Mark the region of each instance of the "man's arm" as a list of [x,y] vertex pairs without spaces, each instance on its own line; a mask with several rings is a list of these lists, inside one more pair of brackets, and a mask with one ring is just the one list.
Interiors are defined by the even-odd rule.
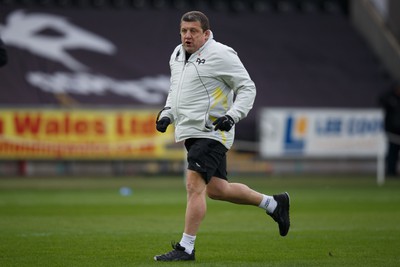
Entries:
[[223,55],[225,58],[224,71],[222,76],[224,80],[232,89],[236,95],[235,100],[232,106],[226,114],[232,118],[235,123],[246,117],[249,112],[252,108],[255,100],[256,92],[256,88],[254,83],[251,79],[247,71],[239,58],[236,53],[233,49],[227,49]]

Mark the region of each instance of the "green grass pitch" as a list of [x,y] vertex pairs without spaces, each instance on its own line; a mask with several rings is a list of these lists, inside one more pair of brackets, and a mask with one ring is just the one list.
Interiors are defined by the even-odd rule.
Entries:
[[[235,176],[230,181],[243,182],[257,190],[269,194],[287,191],[291,194],[291,213],[292,227],[287,237],[280,237],[276,223],[259,208],[208,200],[208,211],[196,241],[196,262],[162,263],[153,261],[153,255],[170,251],[170,241],[179,241],[182,234],[186,195],[182,177],[106,177],[88,178],[82,177],[60,178],[0,178],[0,266],[158,266],[185,266],[189,265],[206,266],[353,266],[400,266],[400,180],[390,180],[382,187],[377,186],[374,177],[325,177],[281,176],[240,178]],[[122,186],[131,187],[132,195],[120,196],[119,190]]]

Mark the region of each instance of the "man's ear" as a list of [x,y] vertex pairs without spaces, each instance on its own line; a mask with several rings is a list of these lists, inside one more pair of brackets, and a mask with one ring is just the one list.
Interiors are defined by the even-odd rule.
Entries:
[[208,41],[209,36],[210,38],[211,31],[210,30],[206,30],[205,32],[205,36]]

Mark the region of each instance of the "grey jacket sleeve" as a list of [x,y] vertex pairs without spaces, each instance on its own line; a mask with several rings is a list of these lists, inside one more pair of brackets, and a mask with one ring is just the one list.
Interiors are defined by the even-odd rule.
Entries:
[[245,118],[253,106],[256,94],[256,88],[254,83],[251,79],[247,71],[239,58],[237,54],[233,49],[229,48],[225,52],[221,54],[224,57],[222,69],[220,70],[220,74],[225,83],[233,90],[235,95],[236,95],[235,100],[231,108],[228,110],[227,115],[231,116],[236,123]]
[[[165,105],[163,109],[160,113],[160,118],[164,117],[168,117],[173,124],[174,120],[174,117],[172,113],[173,97],[171,91],[172,93],[172,75],[171,78],[171,85],[166,101]],[[178,52],[180,48],[179,44],[174,50],[170,57],[170,69],[173,62],[176,58],[177,56],[177,52]]]

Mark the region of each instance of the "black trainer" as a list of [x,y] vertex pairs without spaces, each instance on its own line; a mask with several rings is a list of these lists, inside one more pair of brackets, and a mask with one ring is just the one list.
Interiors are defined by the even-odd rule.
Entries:
[[181,246],[178,241],[178,243],[171,243],[173,250],[164,254],[154,256],[154,260],[159,261],[186,261],[195,260],[195,250],[193,250],[191,254],[189,254],[185,252],[185,248]]
[[290,199],[289,194],[286,192],[281,194],[275,195],[273,195],[273,197],[277,202],[277,206],[272,214],[267,212],[268,216],[269,215],[278,223],[279,227],[279,231],[281,236],[286,236],[289,230],[290,226],[290,219],[289,215]]

